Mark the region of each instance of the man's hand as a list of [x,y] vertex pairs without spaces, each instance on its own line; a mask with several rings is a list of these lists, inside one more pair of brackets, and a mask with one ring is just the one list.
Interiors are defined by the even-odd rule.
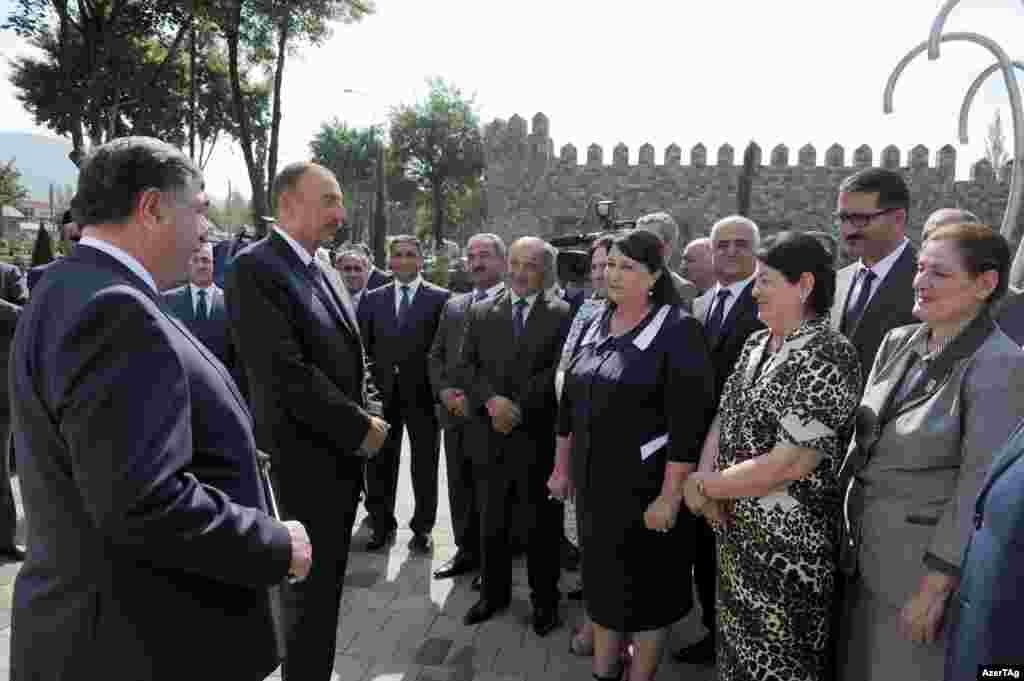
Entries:
[[573,497],[575,492],[573,484],[569,475],[558,467],[556,467],[549,478],[547,485],[550,497],[556,500],[563,502]]
[[518,406],[510,400],[502,396],[494,396],[487,401],[486,406],[488,412],[492,419],[492,425],[497,432],[504,434],[510,433],[521,421],[521,412]]
[[387,422],[380,418],[375,416],[370,416],[369,421],[369,429],[360,447],[360,451],[368,457],[375,456],[385,442],[387,438],[390,426]]
[[681,495],[675,496],[668,496],[662,493],[648,507],[644,514],[645,527],[650,530],[664,532],[671,530],[675,525],[679,510],[683,501]]
[[312,562],[312,547],[306,529],[300,522],[292,520],[283,522],[291,537],[291,561],[288,575],[298,581],[305,579],[310,571]]
[[441,391],[440,396],[442,402],[451,416],[465,418],[467,415],[465,394],[463,390],[456,388],[449,388]]
[[958,586],[958,578],[935,572],[927,574],[922,580],[919,591],[911,597],[900,613],[898,624],[899,633],[906,639],[916,644],[934,643],[938,640],[942,628],[947,601],[950,595]]

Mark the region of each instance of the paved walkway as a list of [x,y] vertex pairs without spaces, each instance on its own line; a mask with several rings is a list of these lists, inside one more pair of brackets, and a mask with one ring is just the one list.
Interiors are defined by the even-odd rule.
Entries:
[[[395,542],[387,552],[369,553],[363,549],[369,530],[357,524],[342,603],[334,677],[340,681],[526,681],[590,679],[590,658],[577,658],[567,652],[571,628],[582,618],[579,604],[562,600],[562,615],[566,625],[544,638],[536,637],[529,624],[530,609],[524,562],[520,560],[514,573],[513,602],[509,610],[487,622],[470,628],[462,625],[462,617],[479,596],[470,589],[471,576],[435,581],[431,572],[455,554],[447,496],[447,486],[442,454],[440,504],[432,556],[412,555],[405,546],[411,536],[409,529],[400,529]],[[13,583],[19,564],[0,564],[0,681],[9,679],[10,612]],[[713,669],[678,665],[666,655],[657,680],[709,681],[714,678]],[[403,451],[397,514],[400,525],[406,525],[412,514],[412,493],[409,479],[407,451]],[[700,637],[703,631],[696,611],[674,627],[671,649]],[[563,573],[566,588],[578,579],[573,573]],[[280,669],[269,678],[280,679]]]

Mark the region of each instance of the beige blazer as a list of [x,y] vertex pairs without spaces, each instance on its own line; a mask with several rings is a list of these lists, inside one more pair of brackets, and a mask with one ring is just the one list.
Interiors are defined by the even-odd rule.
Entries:
[[[871,454],[858,476],[860,492],[851,498],[850,516],[862,527],[859,561],[863,588],[898,608],[918,589],[921,576],[937,565],[930,557],[931,568],[923,562],[927,553],[953,569],[958,569],[972,517],[973,504],[993,456],[1024,416],[1024,353],[983,313],[934,362],[934,373],[929,373],[921,387],[896,408],[885,409],[910,360],[909,353],[927,331],[921,324],[895,328],[883,339],[858,409],[855,442]],[[844,467],[852,464],[849,454]]]

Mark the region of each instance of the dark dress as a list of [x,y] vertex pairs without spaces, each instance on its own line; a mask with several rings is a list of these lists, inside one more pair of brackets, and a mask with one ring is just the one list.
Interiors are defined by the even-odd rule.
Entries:
[[692,604],[691,570],[694,518],[683,505],[673,530],[667,533],[652,532],[644,526],[644,512],[661,491],[667,462],[698,463],[701,446],[715,411],[714,376],[700,324],[680,307],[665,306],[653,312],[632,331],[618,338],[608,336],[609,311],[593,322],[567,375],[560,410],[559,434],[573,434],[572,474],[578,490],[586,502],[578,524],[586,553],[583,578],[588,615],[598,624],[613,631],[634,632],[664,628],[684,616]]
[[840,500],[836,476],[850,435],[848,420],[858,403],[861,383],[857,351],[847,339],[829,328],[825,319],[806,321],[787,337],[773,357],[766,349],[770,333],[765,329],[750,336],[724,389],[720,410],[720,437],[717,464],[718,471],[767,453],[780,443],[817,450],[822,456],[817,469],[768,496],[738,498],[732,506],[728,528],[716,528],[719,567],[717,613],[717,661],[719,681],[814,681],[826,678],[827,648],[836,574],[834,556]]

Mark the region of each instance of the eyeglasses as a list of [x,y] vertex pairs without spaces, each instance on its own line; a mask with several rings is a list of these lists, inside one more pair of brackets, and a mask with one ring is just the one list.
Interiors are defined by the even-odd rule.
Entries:
[[364,271],[363,267],[347,265],[340,268],[342,272],[351,273],[360,273]]
[[859,229],[866,227],[871,221],[880,216],[898,209],[894,206],[876,211],[872,213],[849,213],[845,211],[840,211],[833,213],[834,224],[837,226],[848,223]]

